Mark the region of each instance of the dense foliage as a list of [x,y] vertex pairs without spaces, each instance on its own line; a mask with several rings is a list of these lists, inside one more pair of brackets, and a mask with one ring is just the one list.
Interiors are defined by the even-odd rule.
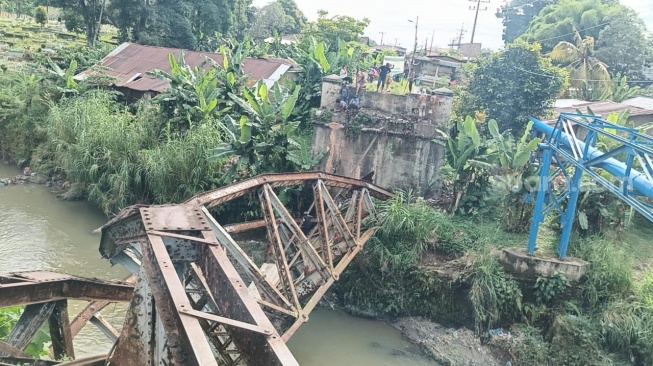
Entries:
[[523,34],[526,32],[534,18],[539,14],[542,9],[548,5],[554,4],[558,0],[511,0],[500,7],[497,11],[497,17],[501,18],[504,27],[503,32],[503,39],[505,43],[512,43]]
[[189,49],[203,48],[217,34],[225,36],[229,35],[242,38],[248,24],[248,10],[252,0],[236,0],[232,1],[218,0],[203,1],[193,0],[174,1],[170,0],[164,0],[155,2],[135,0],[118,0],[109,2],[107,13],[109,22],[119,28],[119,39],[132,41],[143,44]]
[[538,117],[545,116],[552,108],[554,99],[563,91],[566,85],[567,73],[559,68],[552,65],[550,60],[541,55],[539,46],[522,43],[508,45],[505,50],[483,57],[478,62],[478,67],[470,72],[468,85],[466,89],[461,95],[456,114],[460,116],[473,115],[478,111],[486,113],[487,118],[494,119],[498,122],[500,131],[512,130],[513,134],[520,135],[525,129],[530,117]]
[[589,37],[600,40],[600,32],[613,20],[630,15],[628,8],[616,2],[607,2],[600,0],[561,0],[556,3],[547,6],[535,17],[522,37],[527,41],[541,43],[545,52],[549,52],[561,41],[573,42],[574,32],[579,31],[582,38]]
[[255,16],[249,30],[250,36],[255,39],[263,39],[277,35],[281,36],[289,34],[299,35],[306,25],[307,19],[303,13],[298,9],[294,0],[276,0],[256,10]]
[[370,24],[370,20],[366,18],[359,20],[349,16],[340,15],[330,16],[328,12],[319,10],[317,22],[312,22],[308,24],[303,34],[307,37],[312,37],[319,41],[330,42],[334,48],[330,49],[333,51],[339,41],[347,42],[358,41],[363,34],[366,28]]

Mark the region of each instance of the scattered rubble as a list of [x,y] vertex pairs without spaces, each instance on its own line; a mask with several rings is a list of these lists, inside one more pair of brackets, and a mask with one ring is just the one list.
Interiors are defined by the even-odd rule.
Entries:
[[26,184],[28,183],[41,184],[45,182],[42,177],[35,173],[28,170],[26,174],[20,174],[13,177],[7,178],[0,178],[0,187],[12,185]]
[[445,366],[502,366],[503,364],[498,362],[493,355],[491,349],[483,345],[473,331],[463,328],[458,329],[445,327],[439,324],[431,322],[421,317],[409,317],[407,318],[400,318],[389,324],[400,331],[411,342],[419,346],[426,355]]

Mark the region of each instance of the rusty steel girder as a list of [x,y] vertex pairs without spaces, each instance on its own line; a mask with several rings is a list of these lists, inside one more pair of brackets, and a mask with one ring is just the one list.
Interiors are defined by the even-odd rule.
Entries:
[[[128,301],[132,298],[134,287],[128,282],[102,281],[53,272],[33,271],[0,275],[0,308],[25,306],[20,318],[4,342],[0,342],[0,365],[52,365],[61,363],[54,361],[37,360],[23,352],[47,321],[52,343],[51,357],[55,359],[74,358],[73,339],[86,322],[76,321],[75,331],[71,325],[68,314],[68,300],[85,300],[97,304],[105,304]],[[98,364],[97,359],[85,359],[89,362],[78,361],[77,365],[89,365]],[[99,316],[100,307],[88,317],[93,319]]]
[[130,300],[133,292],[133,286],[127,283],[95,280],[60,273],[39,271],[23,272],[0,275],[0,308],[28,305],[59,300],[73,299],[93,301],[126,302]]
[[[376,217],[372,197],[384,200],[393,197],[391,193],[364,181],[322,173],[293,173],[264,175],[196,196],[180,205],[150,206],[139,205],[127,208],[102,228],[100,252],[113,263],[123,264],[138,276],[135,292],[121,333],[108,360],[110,365],[153,364],[188,365],[298,365],[285,343],[309,317],[311,311],[375,232],[379,222],[372,220],[373,225],[364,225],[363,221],[367,216]],[[310,232],[304,233],[300,227],[298,218],[292,216],[275,192],[275,188],[312,185],[314,200],[308,211],[314,212],[317,223]],[[211,214],[209,210],[244,196],[258,194],[262,215],[258,221],[222,226]],[[260,265],[230,235],[264,227],[268,230],[268,255],[264,264]],[[328,191],[335,187],[346,193],[346,198],[337,202]]]

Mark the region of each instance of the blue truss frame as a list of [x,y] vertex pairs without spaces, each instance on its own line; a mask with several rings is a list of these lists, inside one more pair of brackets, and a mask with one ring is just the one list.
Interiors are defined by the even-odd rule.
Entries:
[[[540,179],[534,215],[529,238],[528,251],[530,255],[534,255],[537,249],[536,244],[540,226],[547,214],[556,209],[561,213],[562,233],[558,253],[561,259],[565,259],[572,231],[583,175],[586,174],[601,186],[632,207],[649,220],[653,222],[653,206],[650,201],[653,197],[653,137],[641,133],[637,130],[614,124],[598,116],[564,113],[557,119],[555,126],[551,126],[537,119],[532,119],[535,133],[546,135],[535,154],[539,157]],[[596,147],[599,136],[606,136],[618,147],[606,152],[600,151]],[[567,184],[563,190],[557,192],[553,186],[553,181],[561,173],[565,176]],[[583,141],[576,137],[575,126],[585,129],[587,133]],[[617,130],[618,136],[606,130]],[[573,168],[573,176],[569,176],[569,168]],[[552,173],[551,168],[554,162],[556,168]],[[567,205],[566,210],[562,207],[566,199]],[[625,161],[616,159],[625,156]]]

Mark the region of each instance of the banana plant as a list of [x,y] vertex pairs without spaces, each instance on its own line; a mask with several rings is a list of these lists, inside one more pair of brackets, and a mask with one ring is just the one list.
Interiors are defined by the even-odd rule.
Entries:
[[450,212],[456,212],[462,207],[463,213],[469,213],[469,210],[464,207],[466,202],[470,203],[470,207],[478,204],[479,197],[483,195],[488,185],[490,164],[486,162],[488,158],[485,156],[486,142],[484,138],[479,132],[477,128],[475,119],[469,116],[463,121],[457,123],[457,129],[458,133],[456,137],[449,137],[447,141],[447,163],[452,171],[452,184],[454,199],[450,208]]
[[227,137],[227,142],[221,144],[209,152],[209,160],[219,160],[230,159],[233,163],[228,179],[232,178],[234,174],[245,172],[251,175],[269,171],[286,171],[295,169],[288,155],[301,148],[300,144],[295,141],[299,121],[291,121],[291,116],[298,99],[300,88],[296,86],[292,94],[285,91],[276,82],[271,91],[264,82],[259,82],[252,90],[244,89],[241,97],[230,93],[230,98],[239,106],[244,113],[237,122],[229,116],[223,128]]
[[508,131],[500,134],[498,123],[491,119],[488,123],[488,130],[493,138],[488,141],[488,153],[494,166],[493,185],[502,205],[501,216],[505,230],[512,232],[522,232],[528,229],[533,210],[524,198],[536,188],[539,181],[536,169],[529,163],[532,155],[538,148],[542,140],[538,138],[531,139],[532,121],[527,125],[525,131],[519,140],[515,140],[512,134]]
[[74,76],[78,65],[76,60],[72,60],[69,66],[66,70],[63,70],[55,63],[52,60],[48,59],[49,67],[51,68],[47,70],[52,74],[56,75],[59,79],[63,81],[64,85],[63,87],[57,86],[57,88],[61,93],[68,94],[76,94],[80,92],[80,87],[74,79]]
[[211,117],[218,117],[227,110],[221,107],[221,94],[224,87],[220,82],[219,75],[220,70],[213,67],[206,69],[207,60],[200,66],[192,67],[185,63],[184,53],[182,52],[177,60],[173,54],[169,54],[170,73],[160,70],[154,70],[148,74],[157,78],[168,81],[171,85],[170,89],[156,97],[154,101],[159,104],[168,116],[171,123],[177,125],[191,125],[199,123]]
[[521,173],[527,165],[533,152],[537,150],[538,146],[541,142],[540,138],[529,139],[534,122],[529,122],[524,133],[519,141],[515,141],[511,133],[499,133],[498,123],[494,120],[488,121],[488,129],[493,139],[489,143],[492,150],[496,153],[500,169],[502,173]]

